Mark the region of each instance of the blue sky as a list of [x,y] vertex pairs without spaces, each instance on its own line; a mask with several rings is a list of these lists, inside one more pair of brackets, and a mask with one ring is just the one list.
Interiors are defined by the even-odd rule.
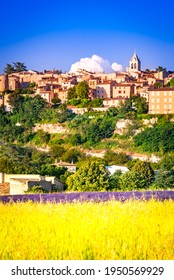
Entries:
[[2,73],[6,64],[18,61],[24,62],[28,69],[39,70],[56,68],[65,71],[69,71],[72,64],[84,57],[90,57],[94,54],[98,55],[110,61],[111,63],[116,62],[122,65],[124,70],[127,65],[135,49],[142,62],[142,69],[148,68],[153,69],[160,65],[170,70],[174,70],[174,46],[173,23],[173,9],[174,5],[172,0],[167,1],[166,4],[156,0],[150,1],[117,1],[111,0],[105,1],[101,0],[75,1],[38,0],[22,1],[9,1],[1,2],[1,15],[0,19],[1,25],[0,54],[0,73]]

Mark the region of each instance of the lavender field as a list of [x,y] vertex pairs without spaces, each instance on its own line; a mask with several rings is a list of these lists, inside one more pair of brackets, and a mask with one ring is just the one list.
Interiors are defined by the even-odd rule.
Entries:
[[12,202],[25,202],[29,201],[36,202],[44,202],[42,203],[50,202],[54,203],[83,202],[91,201],[96,202],[103,202],[111,200],[121,201],[134,200],[147,200],[154,199],[158,201],[162,201],[172,199],[170,200],[174,200],[174,191],[164,190],[166,191],[145,191],[115,192],[76,192],[72,193],[40,194],[34,194],[16,195],[12,195],[0,196],[0,202],[7,203],[14,201]]

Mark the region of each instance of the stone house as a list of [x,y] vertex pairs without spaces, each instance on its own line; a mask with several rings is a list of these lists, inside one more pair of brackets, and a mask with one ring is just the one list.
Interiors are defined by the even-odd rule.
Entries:
[[160,88],[156,89],[152,88],[149,89],[149,113],[152,114],[174,114],[174,88],[170,88],[164,87],[165,88]]
[[64,186],[62,182],[54,176],[42,176],[38,174],[10,174],[0,173],[0,184],[2,187],[8,184],[9,188],[9,194],[23,194],[27,191],[34,186],[40,186],[42,187],[49,192],[51,191],[52,187],[53,187],[60,191],[63,191],[63,186]]
[[57,166],[58,167],[63,167],[67,168],[67,171],[72,172],[76,172],[76,166],[73,162],[73,160],[71,163],[65,162],[64,163],[61,159],[60,162],[58,162],[56,161],[53,165]]

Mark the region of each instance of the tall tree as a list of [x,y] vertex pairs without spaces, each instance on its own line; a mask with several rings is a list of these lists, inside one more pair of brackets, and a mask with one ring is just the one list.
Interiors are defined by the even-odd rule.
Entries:
[[16,73],[20,72],[27,71],[27,68],[24,63],[18,62],[17,62],[13,63],[13,64],[15,68],[15,72],[18,72]]
[[158,66],[156,69],[157,72],[166,71],[166,68],[162,67],[163,66]]
[[4,73],[7,74],[11,74],[15,72],[15,69],[11,64],[7,64],[5,68],[4,69]]
[[86,98],[88,98],[88,89],[89,89],[88,85],[85,81],[81,81],[81,83],[80,81],[76,87],[76,89],[77,97],[81,99]]
[[27,68],[24,63],[20,62],[15,62],[15,64],[14,62],[12,66],[12,64],[7,64],[5,68],[4,69],[4,73],[7,74],[17,73],[20,72],[27,71]]
[[138,161],[138,162],[133,166],[132,171],[138,172],[146,181],[148,186],[153,180],[154,178],[154,171],[151,166],[149,162]]
[[109,187],[109,174],[104,165],[98,162],[92,161],[93,162],[88,162],[81,166],[78,171],[74,174],[68,177],[66,182],[68,186],[68,190],[79,191],[94,191],[107,190]]

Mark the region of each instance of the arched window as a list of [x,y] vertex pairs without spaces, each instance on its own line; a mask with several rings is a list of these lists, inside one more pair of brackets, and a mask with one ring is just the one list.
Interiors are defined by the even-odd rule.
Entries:
[[138,68],[137,67],[136,63],[134,63],[134,69]]

